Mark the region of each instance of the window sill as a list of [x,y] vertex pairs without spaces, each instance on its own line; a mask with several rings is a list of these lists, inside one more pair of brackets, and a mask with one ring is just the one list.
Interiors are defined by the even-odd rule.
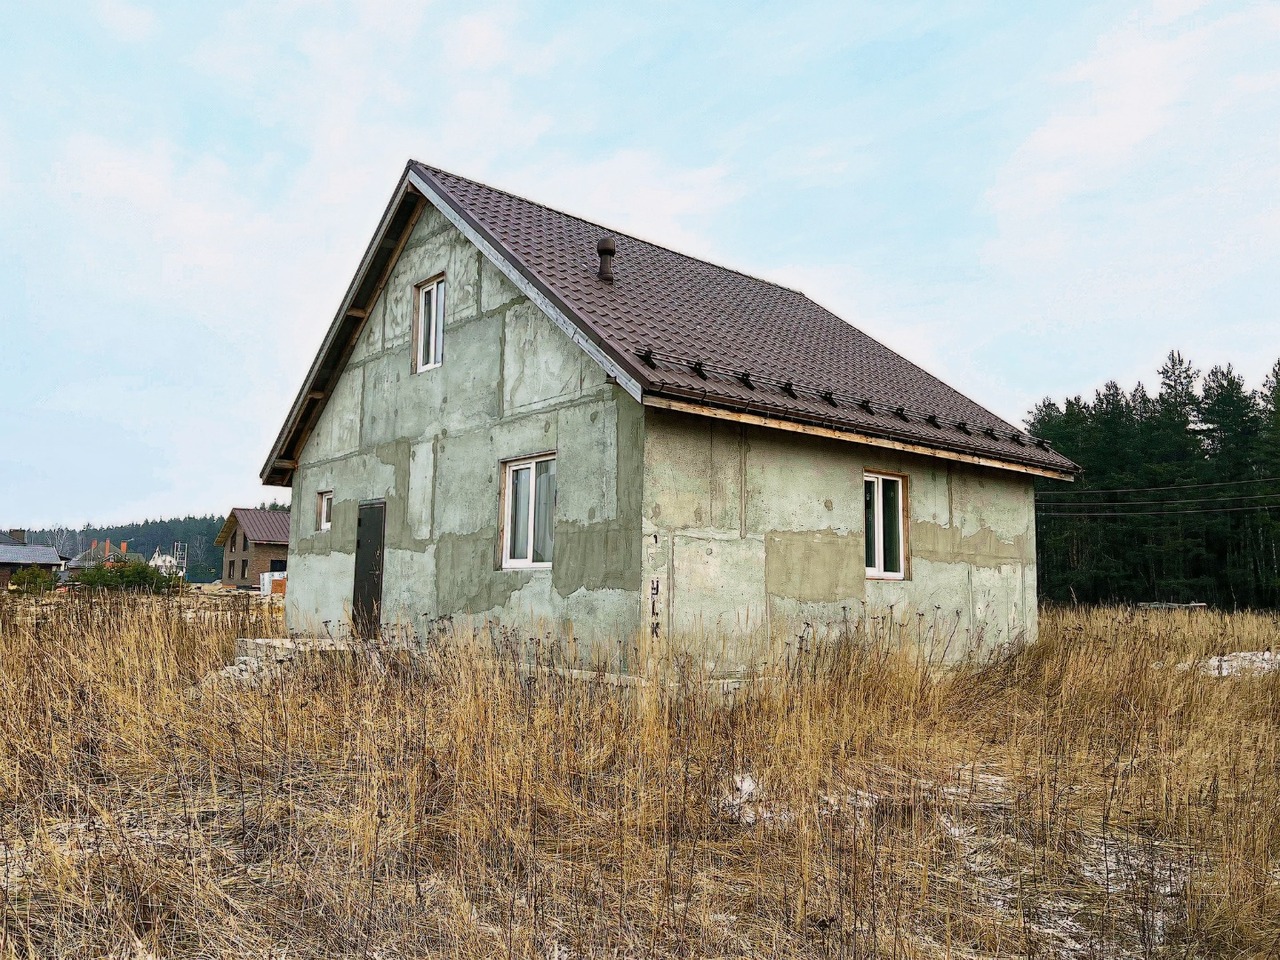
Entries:
[[553,568],[551,563],[504,563],[501,569],[505,571],[530,572],[549,571]]
[[415,366],[412,372],[415,374],[424,373],[442,367],[444,363],[440,362],[439,363],[435,363],[424,366]]
[[905,575],[899,574],[876,574],[868,573],[865,578],[870,581],[893,582],[904,582],[908,579]]

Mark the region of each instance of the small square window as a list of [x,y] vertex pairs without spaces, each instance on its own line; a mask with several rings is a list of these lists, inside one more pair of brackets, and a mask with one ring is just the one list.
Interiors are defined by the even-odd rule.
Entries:
[[903,533],[903,518],[905,510],[903,478],[878,474],[866,473],[864,479],[865,564],[867,577],[885,579],[903,579],[905,575],[905,547]]
[[317,530],[326,530],[331,529],[334,491],[322,491],[317,494]]
[[552,559],[556,494],[556,463],[554,453],[505,463],[503,566],[509,568],[550,568]]
[[415,316],[413,342],[414,350],[414,371],[422,371],[439,366],[443,360],[443,334],[445,299],[445,279],[441,277],[418,285],[415,289]]

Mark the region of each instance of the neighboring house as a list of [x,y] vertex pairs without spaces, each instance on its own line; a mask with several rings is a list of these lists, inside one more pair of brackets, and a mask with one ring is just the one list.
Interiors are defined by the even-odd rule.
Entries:
[[166,576],[174,576],[181,575],[184,571],[180,562],[173,554],[163,553],[158,545],[154,551],[152,557],[147,561],[149,566]]
[[718,670],[748,669],[770,639],[782,640],[872,611],[925,615],[925,625],[954,644],[1035,635],[1036,609],[1033,477],[1072,478],[1075,465],[795,291],[695,259],[416,162],[409,163],[262,470],[263,481],[293,490],[287,623],[294,633],[397,623],[422,629],[441,616],[517,622],[573,639],[565,656],[626,670],[650,639],[688,641]]
[[111,540],[100,541],[93,540],[89,549],[78,554],[66,564],[68,570],[79,570],[104,564],[111,565],[132,562],[145,563],[145,556],[137,553],[129,554],[127,541],[122,541],[114,547]]
[[213,544],[223,547],[222,584],[246,590],[260,588],[260,574],[270,572],[282,572],[286,570],[289,546],[290,526],[290,511],[247,508],[233,508]]
[[26,543],[26,530],[14,529],[5,533],[0,531],[0,590],[7,589],[14,572],[27,567],[39,567],[53,573],[63,570],[66,560],[51,546]]

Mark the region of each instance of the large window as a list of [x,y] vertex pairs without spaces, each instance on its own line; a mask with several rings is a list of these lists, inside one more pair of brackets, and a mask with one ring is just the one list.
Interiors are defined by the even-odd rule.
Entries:
[[549,568],[552,560],[554,519],[556,492],[556,464],[554,454],[505,463],[504,519],[505,523],[503,565],[510,568]]
[[441,277],[416,286],[414,337],[414,371],[421,371],[439,366],[443,359],[443,335],[445,296],[445,279]]
[[329,530],[332,523],[333,491],[322,491],[317,494],[317,530]]
[[865,564],[868,578],[903,579],[905,566],[903,527],[904,505],[904,483],[901,477],[866,473],[864,483],[865,539]]

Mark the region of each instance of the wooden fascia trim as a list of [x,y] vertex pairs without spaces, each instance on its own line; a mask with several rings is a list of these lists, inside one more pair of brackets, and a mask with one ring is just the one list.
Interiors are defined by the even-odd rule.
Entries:
[[983,456],[869,435],[850,430],[846,431],[703,405],[646,394],[642,401],[645,406],[786,431],[875,447],[1002,470],[1061,480],[1074,481],[1073,473],[1013,462]]

